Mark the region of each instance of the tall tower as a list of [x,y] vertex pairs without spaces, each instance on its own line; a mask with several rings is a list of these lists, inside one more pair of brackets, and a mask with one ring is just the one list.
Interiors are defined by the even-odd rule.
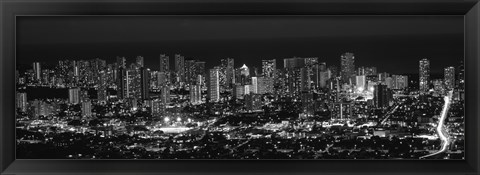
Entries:
[[150,76],[149,78],[150,73],[149,69],[143,67],[141,68],[140,69],[140,76],[141,80],[140,83],[141,83],[140,87],[141,97],[143,100],[148,99],[149,99],[149,90],[150,82],[149,84]]
[[211,102],[216,102],[220,100],[220,91],[219,72],[218,68],[214,68],[209,70],[209,79],[208,92],[208,96]]
[[264,77],[274,78],[275,74],[276,66],[276,60],[274,59],[270,59],[272,60],[262,60],[262,72]]
[[225,70],[227,87],[232,88],[233,84],[235,83],[234,60],[233,58],[227,58],[226,61],[226,68]]
[[69,103],[72,104],[76,104],[80,103],[80,88],[72,88],[70,89],[69,90]]
[[170,65],[169,60],[169,56],[164,55],[166,54],[161,54],[160,57],[160,72],[169,72],[170,70],[169,63]]
[[444,81],[447,89],[453,89],[455,85],[455,68],[452,66],[444,68]]
[[428,59],[424,58],[419,61],[419,85],[420,91],[427,91],[429,88],[430,69],[430,62]]
[[348,52],[341,55],[341,70],[340,75],[341,73],[341,79],[343,82],[344,83],[350,83],[354,82],[355,71],[355,67],[354,62],[355,62],[355,58],[353,53],[348,53]]
[[34,62],[33,64],[33,68],[35,76],[34,77],[36,81],[41,81],[42,76],[40,75],[42,75],[41,64],[38,62]]
[[175,71],[177,78],[176,80],[179,82],[185,82],[185,58],[179,54],[175,54]]

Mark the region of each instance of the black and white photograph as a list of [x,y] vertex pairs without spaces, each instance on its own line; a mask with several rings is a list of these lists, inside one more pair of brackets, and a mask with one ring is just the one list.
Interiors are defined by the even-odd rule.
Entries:
[[159,160],[186,159],[254,159],[295,160],[306,159],[343,160],[348,159],[465,160],[465,150],[465,76],[464,17],[457,15],[312,15],[308,16],[268,15],[213,15],[65,16],[25,16],[16,16],[15,133],[16,159],[145,159]]

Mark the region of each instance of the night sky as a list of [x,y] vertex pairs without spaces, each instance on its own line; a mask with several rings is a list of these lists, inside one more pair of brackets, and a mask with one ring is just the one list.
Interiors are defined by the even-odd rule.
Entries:
[[387,72],[396,74],[409,73],[418,73],[418,61],[425,57],[431,60],[432,73],[442,73],[444,67],[451,66],[457,67],[464,58],[464,23],[463,16],[136,16],[70,16],[58,17],[53,16],[33,17],[17,17],[17,64],[30,64],[34,61],[54,63],[62,59],[88,59],[101,58],[112,64],[116,56],[126,56],[128,62],[133,62],[136,56],[144,56],[146,66],[158,71],[160,54],[164,53],[170,55],[173,69],[173,55],[179,53],[190,59],[206,60],[208,68],[220,64],[220,59],[230,57],[235,59],[235,67],[239,67],[243,64],[260,67],[262,59],[277,59],[278,67],[283,66],[282,58],[299,57],[319,57],[320,61],[326,62],[327,66],[340,64],[340,55],[345,52],[354,52],[356,66],[376,66],[379,72]]

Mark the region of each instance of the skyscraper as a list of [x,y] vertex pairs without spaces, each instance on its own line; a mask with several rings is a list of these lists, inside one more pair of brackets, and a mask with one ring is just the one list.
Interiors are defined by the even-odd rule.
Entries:
[[252,87],[251,92],[257,94],[258,92],[258,81],[257,77],[251,77],[252,83]]
[[42,80],[42,75],[41,64],[38,62],[34,62],[33,65],[34,77],[35,80],[39,82]]
[[84,101],[84,103],[83,101],[81,105],[82,115],[84,117],[91,117],[92,115],[92,106],[91,101]]
[[358,75],[360,76],[356,76],[356,83],[357,91],[361,92],[365,90],[366,90],[366,76],[364,75]]
[[120,67],[117,72],[117,96],[119,99],[123,99],[128,97],[128,88],[127,80],[128,82],[127,72],[125,69],[125,68]]
[[211,102],[216,102],[220,100],[220,91],[219,70],[216,68],[209,70],[209,79],[208,92],[208,96]]
[[16,106],[21,110],[19,111],[26,112],[27,110],[27,93],[23,92],[21,93],[17,93],[17,96],[16,101],[17,105]]
[[170,71],[169,64],[170,64],[169,61],[169,56],[164,55],[166,54],[161,54],[160,57],[160,72],[163,72],[168,73]]
[[224,66],[226,82],[226,86],[229,88],[232,88],[235,82],[235,76],[234,59],[232,58],[221,59],[222,65],[223,68]]
[[430,70],[430,62],[428,59],[424,58],[419,61],[419,85],[420,91],[427,91],[429,88]]
[[140,73],[141,79],[140,83],[141,83],[140,87],[141,97],[142,100],[149,99],[149,88],[150,84],[149,80],[150,80],[149,74],[150,76],[149,69],[147,68],[142,67],[141,69],[140,67]]
[[164,85],[166,86],[162,86],[161,93],[161,102],[164,104],[170,103],[170,86],[168,85]]
[[452,66],[444,68],[444,79],[445,85],[447,89],[453,89],[455,85],[455,68]]
[[107,97],[107,76],[106,72],[102,70],[102,71],[99,72],[99,81],[97,93],[97,97],[98,101],[106,101]]
[[270,60],[262,60],[262,72],[264,77],[275,78],[276,62],[275,58]]
[[185,58],[179,54],[175,54],[175,73],[177,77],[177,82],[185,82]]
[[387,107],[389,102],[389,93],[387,87],[387,85],[381,84],[377,84],[379,85],[374,85],[374,93],[373,91],[374,97],[373,99],[375,107],[381,108],[383,107]]
[[76,104],[80,103],[80,88],[72,88],[70,89],[69,90],[69,103],[72,104]]
[[355,68],[354,61],[355,63],[355,58],[353,53],[348,53],[348,52],[341,55],[341,68],[340,72],[341,76],[341,81],[342,79],[343,83],[348,83],[346,84],[354,83],[353,77],[355,76]]

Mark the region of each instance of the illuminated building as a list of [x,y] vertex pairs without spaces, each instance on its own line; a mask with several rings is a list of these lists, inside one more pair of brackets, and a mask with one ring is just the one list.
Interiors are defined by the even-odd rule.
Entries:
[[21,92],[23,93],[17,93],[16,102],[16,107],[20,109],[21,112],[26,112],[27,110],[28,104],[27,97],[27,93]]
[[257,77],[251,77],[252,83],[252,87],[251,92],[255,94],[259,93],[258,92],[258,84]]
[[235,97],[237,99],[243,99],[243,95],[245,94],[245,89],[244,85],[240,85],[238,82],[236,85],[233,93],[234,93],[233,97]]
[[225,72],[225,83],[226,87],[231,88],[235,82],[236,80],[235,81],[234,59],[232,58],[221,59],[222,66],[222,70],[223,68]]
[[83,102],[82,102],[81,106],[82,116],[85,117],[91,117],[92,115],[92,106],[91,101],[85,101]]
[[70,89],[69,90],[69,103],[72,104],[76,104],[80,103],[80,88],[72,88]]
[[363,75],[367,76],[372,75],[377,75],[377,68],[375,67],[362,67],[364,66],[360,67],[357,70],[357,75]]
[[196,104],[201,103],[201,89],[200,85],[190,85],[190,101],[192,104]]
[[346,119],[353,118],[353,113],[354,103],[352,102],[335,102],[330,104],[332,106],[329,108],[333,109],[331,110],[331,119],[338,120],[342,120]]
[[427,91],[429,88],[430,70],[430,61],[427,59],[425,58],[419,61],[419,85],[420,91]]
[[445,85],[447,89],[453,89],[455,85],[455,68],[453,67],[447,67],[445,68],[444,69],[444,79]]
[[34,77],[35,80],[39,82],[42,80],[42,75],[41,64],[38,62],[34,62],[33,65]]
[[303,92],[301,96],[301,100],[303,112],[305,114],[308,116],[313,116],[313,115],[315,111],[315,104],[314,97],[313,93],[305,92]]
[[[258,77],[257,80],[257,92],[258,94],[273,93],[274,87],[273,88],[274,84],[273,78],[267,77]],[[253,83],[253,78],[252,81]]]
[[272,60],[262,60],[262,72],[264,77],[275,78],[276,64],[276,60],[274,59],[270,59]]
[[373,98],[374,106],[378,108],[388,107],[387,106],[389,105],[390,98],[391,100],[389,91],[387,85],[381,84],[376,84],[378,85],[374,85]]
[[215,68],[209,70],[209,79],[208,92],[208,96],[211,102],[218,102],[220,99],[220,89],[219,70]]
[[359,75],[361,76],[356,76],[356,85],[357,89],[356,90],[360,92],[361,92],[366,89],[366,76],[364,75]]
[[170,64],[169,61],[169,56],[165,55],[166,54],[161,54],[160,57],[160,72],[166,72],[164,73],[168,74],[166,73],[170,71],[169,64]]
[[107,98],[107,77],[106,72],[102,70],[103,71],[99,72],[99,81],[97,93],[97,97],[98,101],[102,101],[105,102]]
[[175,66],[176,82],[185,82],[185,58],[179,54],[175,54]]
[[262,102],[261,95],[257,94],[249,94],[245,95],[245,101],[247,110],[252,111],[257,111],[262,110],[262,106],[263,106]]
[[353,53],[348,53],[348,52],[341,55],[341,68],[340,73],[341,79],[343,83],[351,84],[354,83],[353,78],[355,75],[355,68],[354,61],[355,63],[355,58]]
[[465,87],[465,81],[464,70],[465,72],[464,68],[464,64],[463,61],[461,61],[460,66],[458,68],[458,84],[459,88],[463,90]]
[[146,100],[144,99],[149,99],[149,84],[150,77],[149,79],[150,72],[149,74],[149,69],[142,67],[140,69],[140,80],[141,78],[140,85],[141,99]]
[[119,99],[123,99],[128,97],[128,89],[127,82],[128,80],[127,75],[127,71],[125,70],[126,69],[121,67],[118,69],[117,88],[117,96]]
[[393,75],[391,76],[392,78],[392,85],[393,83],[392,89],[403,89],[408,87],[408,76],[397,75]]

